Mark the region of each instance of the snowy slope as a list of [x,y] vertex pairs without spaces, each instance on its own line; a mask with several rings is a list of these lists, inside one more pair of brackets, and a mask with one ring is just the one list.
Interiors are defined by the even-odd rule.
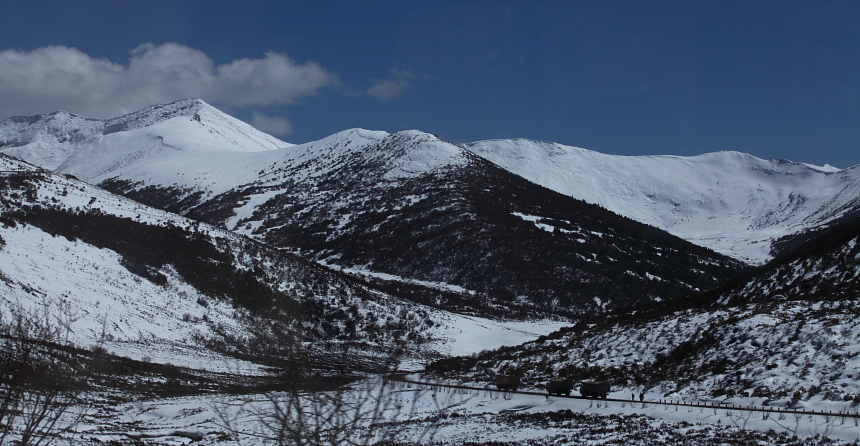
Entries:
[[[256,343],[253,333],[261,331],[257,309],[262,305],[264,317],[272,319],[276,329],[300,332],[303,338],[315,341],[325,351],[327,343],[353,342],[369,353],[388,344],[392,335],[411,335],[415,357],[408,358],[413,365],[425,358],[517,344],[559,328],[560,324],[537,321],[530,323],[500,322],[452,314],[381,292],[319,265],[268,248],[236,234],[146,206],[68,177],[47,173],[1,173],[0,182],[0,270],[0,314],[6,321],[12,312],[31,311],[72,327],[70,341],[86,348],[100,343],[118,354],[199,368],[214,369],[237,366],[213,353],[241,347],[246,355]],[[0,155],[0,171],[36,171],[36,167]],[[477,336],[466,340],[459,336],[464,330]],[[276,303],[258,299],[270,292]],[[296,321],[296,304],[304,317]]]
[[719,303],[723,305],[737,305],[753,302],[785,301],[790,300],[829,301],[850,300],[860,297],[860,226],[854,220],[829,227],[821,231],[813,238],[789,251],[783,252],[766,264],[740,275],[705,293],[702,300]]
[[761,263],[770,258],[771,241],[830,221],[860,206],[860,165],[847,169],[837,169],[830,166],[821,167],[784,160],[763,160],[740,152],[719,152],[690,157],[670,156],[615,156],[549,142],[515,139],[476,142],[465,146],[471,151],[527,179],[567,195],[600,205],[614,212],[663,229],[687,240],[746,261]]
[[[345,157],[352,157],[364,147],[387,137],[389,133],[359,129],[347,130],[311,143],[295,146],[269,136],[197,99],[190,99],[150,107],[118,118],[103,120],[80,117],[63,111],[26,117],[14,117],[0,123],[0,151],[55,172],[73,175],[94,185],[108,179],[137,181],[158,187],[202,191],[207,195],[218,194],[262,178],[262,185],[274,180],[270,172],[287,170],[298,171],[300,167],[315,164],[299,180],[325,176],[333,169],[343,168]],[[388,178],[416,175],[449,163],[462,149],[440,141],[422,151],[413,153],[389,167]],[[400,132],[407,138],[425,138],[418,132]]]
[[566,330],[522,345],[463,359],[460,366],[439,365],[436,369],[446,378],[479,383],[491,382],[495,373],[519,373],[530,387],[540,388],[547,380],[560,377],[577,381],[608,379],[620,396],[647,391],[659,398],[680,399],[789,407],[843,406],[860,394],[860,386],[856,379],[860,370],[860,320],[849,301],[825,302],[796,301],[731,307],[714,311],[688,310],[653,319],[634,322],[609,320]]
[[[366,163],[384,163],[390,155],[381,150],[374,154],[366,152],[393,135],[383,132],[354,129],[343,131],[318,141],[265,152],[252,153],[231,151],[194,150],[199,143],[194,136],[184,134],[189,123],[181,121],[170,121],[154,126],[109,136],[66,162],[57,168],[58,172],[69,173],[96,185],[106,180],[140,182],[150,186],[203,193],[206,198],[244,187],[252,187],[266,190],[263,198],[248,197],[253,201],[270,196],[273,187],[282,187],[285,179],[295,183],[320,180],[348,168],[349,164],[359,158]],[[456,161],[459,149],[441,141],[385,167],[387,180],[418,175]],[[397,138],[427,140],[426,136],[417,132],[399,132]],[[124,151],[128,153],[121,161],[113,162],[97,161]]]
[[684,306],[629,314],[619,314],[598,320],[587,321],[529,343],[468,358],[445,360],[431,367],[443,376],[471,381],[489,380],[501,370],[520,374],[534,386],[556,376],[577,380],[609,379],[620,393],[651,391],[669,398],[793,407],[856,407],[860,402],[860,316],[855,305],[860,293],[860,225],[845,224],[832,227],[815,239],[776,257],[773,261],[698,297],[693,295]]
[[[115,119],[104,121],[83,118],[63,112],[27,117],[9,118],[0,128],[0,151],[53,171],[72,175],[92,184],[126,181],[178,192],[180,197],[194,196],[199,201],[250,184],[263,188],[280,184],[288,171],[292,181],[317,181],[343,169],[368,147],[392,136],[385,132],[354,129],[343,131],[318,141],[296,146],[272,138],[198,100],[184,100],[150,108]],[[385,167],[388,180],[413,176],[454,163],[463,150],[438,140]],[[427,141],[434,138],[420,132],[400,132],[397,138]],[[383,163],[391,154],[379,151],[365,159],[369,163]]]
[[[188,366],[219,369],[228,365],[223,359],[206,364],[201,359],[214,356],[204,353],[193,339],[212,337],[213,324],[220,324],[232,332],[243,331],[231,302],[214,300],[206,308],[199,304],[209,298],[187,283],[172,270],[165,270],[166,285],[158,285],[129,271],[118,253],[74,239],[53,235],[35,226],[17,223],[12,215],[38,203],[50,203],[69,210],[100,211],[156,225],[171,224],[186,225],[190,223],[184,218],[147,207],[82,183],[59,176],[38,175],[30,187],[19,188],[12,186],[17,180],[13,174],[3,174],[5,199],[0,214],[4,219],[1,227],[0,266],[2,297],[0,301],[0,312],[7,320],[11,312],[29,311],[43,316],[55,324],[70,323],[70,341],[86,348],[100,343],[121,354],[133,354],[136,359],[147,356]],[[1,170],[31,170],[35,168],[3,157],[0,161]],[[31,203],[25,208],[20,207],[24,203]]]

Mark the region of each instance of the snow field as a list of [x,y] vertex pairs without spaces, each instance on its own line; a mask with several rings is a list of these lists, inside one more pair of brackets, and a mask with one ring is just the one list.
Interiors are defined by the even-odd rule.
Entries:
[[[353,393],[340,395],[347,402],[362,398],[369,406],[377,401],[367,395],[380,395],[382,429],[378,437],[422,444],[454,444],[501,441],[516,443],[533,440],[577,438],[598,445],[611,440],[625,440],[630,444],[649,444],[645,442],[631,442],[647,428],[651,435],[664,438],[694,434],[698,437],[717,438],[729,430],[742,438],[742,430],[769,431],[802,437],[825,435],[832,439],[850,442],[860,437],[860,430],[854,418],[835,415],[800,415],[757,412],[730,407],[714,408],[699,408],[647,401],[661,395],[646,393],[646,402],[593,400],[508,393],[489,389],[471,390],[395,382],[378,394],[379,379],[353,384]],[[129,403],[87,410],[89,414],[78,428],[75,437],[107,441],[124,439],[127,432],[168,433],[177,430],[196,432],[206,435],[201,444],[238,444],[226,428],[222,416],[230,419],[243,444],[258,444],[260,435],[269,436],[273,433],[261,425],[258,414],[271,412],[273,402],[287,396],[276,394],[245,396],[211,395]],[[553,421],[553,414],[568,410],[572,412],[572,421]],[[183,445],[187,438],[164,436],[159,441],[173,441]]]

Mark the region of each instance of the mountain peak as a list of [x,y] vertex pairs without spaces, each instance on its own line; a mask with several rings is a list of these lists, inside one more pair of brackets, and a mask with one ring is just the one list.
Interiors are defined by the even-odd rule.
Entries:
[[351,140],[356,138],[360,138],[368,140],[381,140],[390,135],[388,132],[370,130],[356,127],[356,128],[347,129],[333,134],[316,142],[319,143],[323,143],[329,140],[335,140],[344,139]]
[[199,99],[192,98],[154,105],[119,117],[106,120],[82,117],[63,111],[27,117],[16,117],[0,122],[0,151],[51,170],[63,169],[82,178],[104,174],[140,156],[159,153],[163,148],[183,148],[191,150],[241,152],[270,151],[291,145],[258,130]]
[[108,134],[123,131],[150,126],[154,124],[178,117],[188,117],[200,119],[201,113],[209,113],[222,114],[224,113],[211,106],[200,99],[182,99],[169,103],[158,104],[147,107],[138,111],[105,121],[104,134]]

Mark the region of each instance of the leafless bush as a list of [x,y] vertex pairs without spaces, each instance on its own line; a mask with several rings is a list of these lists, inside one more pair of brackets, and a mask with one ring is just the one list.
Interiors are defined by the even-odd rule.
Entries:
[[11,316],[4,317],[0,312],[0,444],[37,445],[51,444],[62,432],[75,427],[78,418],[71,414],[71,409],[79,403],[80,386],[76,385],[80,362],[69,353],[63,350],[59,342],[68,342],[70,314],[61,312],[61,318],[52,313],[46,304],[44,312],[28,311],[19,307],[10,309]]
[[[365,350],[359,354],[346,350],[338,352],[335,358],[326,356],[327,365],[319,363],[319,355],[313,354],[313,348],[297,341],[279,345],[281,358],[278,362],[282,384],[280,390],[260,395],[254,395],[231,402],[217,404],[213,408],[220,418],[221,424],[240,444],[244,438],[255,445],[263,441],[269,444],[300,446],[345,445],[354,446],[393,442],[397,436],[398,423],[415,415],[419,409],[416,405],[419,398],[426,397],[422,402],[436,416],[453,406],[455,402],[472,397],[453,393],[442,395],[437,391],[421,387],[413,388],[395,379],[399,364],[405,354],[405,343],[400,342],[383,353],[377,352],[370,356]],[[421,432],[421,438],[432,438],[432,432]]]
[[[353,372],[343,370],[334,374],[327,374],[313,360],[309,350],[297,341],[280,346],[281,358],[279,362],[281,385],[278,391],[247,397],[236,402],[219,404],[214,407],[224,427],[233,434],[235,440],[241,443],[241,438],[253,438],[255,443],[262,440],[279,445],[368,445],[378,437],[384,412],[399,410],[396,401],[390,397],[390,383],[385,373],[378,374],[372,379],[364,379]],[[399,352],[384,358],[379,365],[383,372],[396,368],[392,360]]]

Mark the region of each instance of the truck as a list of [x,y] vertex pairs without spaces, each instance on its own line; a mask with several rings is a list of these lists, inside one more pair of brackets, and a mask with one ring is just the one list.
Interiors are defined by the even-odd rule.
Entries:
[[590,398],[597,398],[606,399],[607,395],[610,391],[610,383],[607,381],[587,381],[581,383],[580,392],[583,397]]
[[506,390],[515,391],[518,389],[520,382],[519,376],[509,375],[500,375],[496,377],[496,385],[499,390],[506,391]]
[[546,388],[549,395],[556,394],[560,396],[562,395],[569,396],[573,388],[573,381],[566,379],[552,379],[547,382]]

